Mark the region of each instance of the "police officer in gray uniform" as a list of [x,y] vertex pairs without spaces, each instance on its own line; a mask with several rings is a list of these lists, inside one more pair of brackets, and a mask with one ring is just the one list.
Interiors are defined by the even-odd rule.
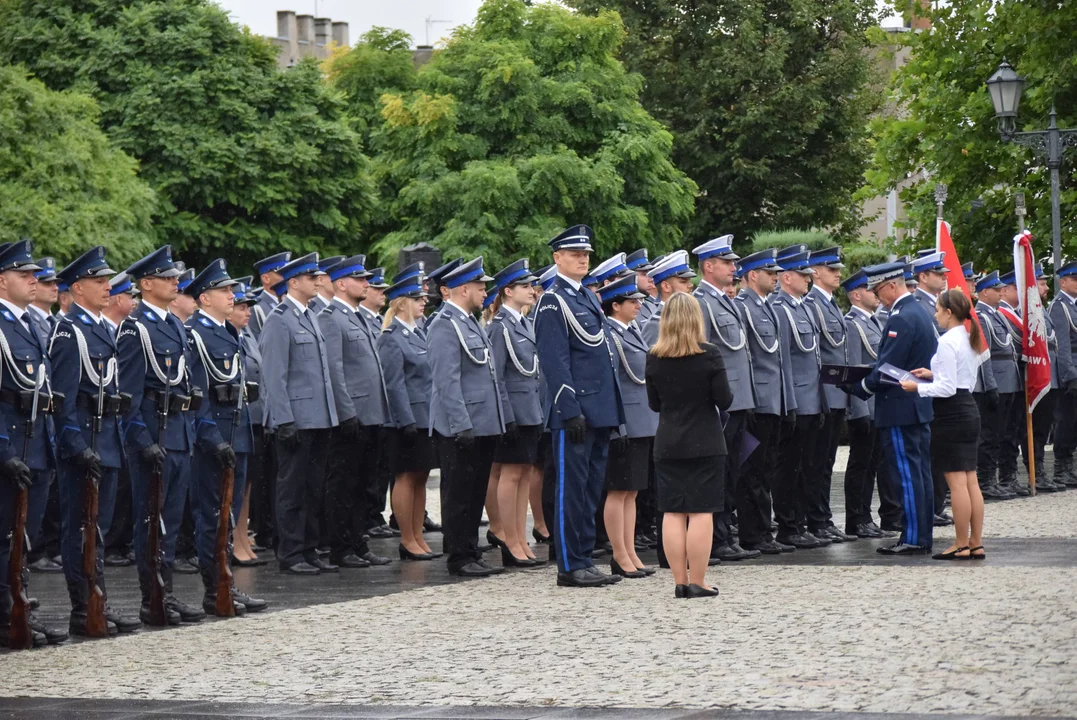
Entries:
[[[808,451],[808,470],[812,483],[812,491],[805,509],[808,529],[812,534],[838,543],[857,539],[857,535],[844,533],[834,525],[830,504],[832,476],[840,436],[848,405],[848,395],[833,385],[823,383],[822,388],[827,406],[822,415],[822,422],[817,442]],[[815,270],[813,286],[804,298],[804,306],[809,312],[819,332],[818,346],[821,364],[848,365],[848,346],[844,316],[838,306],[833,294],[840,288],[842,264],[840,246],[810,252],[808,266]]]
[[1054,446],[1055,462],[1053,480],[1056,486],[1071,488],[1077,487],[1077,471],[1074,467],[1073,455],[1077,444],[1077,261],[1062,266],[1056,271],[1059,278],[1060,291],[1049,305],[1049,312],[1057,339],[1057,367],[1059,388],[1055,414],[1055,427]]
[[387,564],[389,559],[372,553],[364,537],[372,486],[377,486],[376,465],[372,460],[377,456],[379,427],[391,421],[384,376],[376,348],[379,331],[375,334],[371,325],[361,314],[359,304],[366,295],[372,273],[364,268],[365,256],[358,255],[342,260],[327,269],[334,288],[334,296],[317,318],[325,344],[339,426],[331,432],[327,475],[326,516],[330,524],[330,563],[344,567],[364,568],[374,564]]
[[266,319],[259,342],[263,363],[265,410],[263,424],[274,431],[278,464],[276,508],[279,540],[277,554],[282,571],[299,575],[316,575],[322,572],[337,572],[339,568],[318,558],[316,548],[319,537],[318,510],[322,495],[330,430],[339,424],[325,341],[308,304],[316,292],[314,276],[319,273],[317,252],[290,261],[279,270],[287,292]]
[[911,261],[912,272],[917,282],[917,286],[912,292],[914,299],[931,315],[936,334],[939,335],[939,327],[934,317],[937,299],[940,294],[946,291],[948,286],[947,277],[948,270],[945,265],[945,253],[931,249],[919,251],[918,256]]
[[761,554],[758,550],[749,551],[740,547],[731,531],[732,515],[735,508],[741,467],[739,449],[743,443],[749,414],[756,406],[746,331],[737,305],[726,293],[726,288],[733,283],[738,257],[732,250],[733,235],[724,235],[701,244],[691,251],[698,259],[701,278],[693,294],[702,308],[707,341],[717,347],[723,359],[733,398],[724,427],[725,444],[730,451],[726,458],[726,482],[723,511],[714,514],[712,556],[727,561],[737,561],[756,557]]
[[740,545],[747,550],[758,550],[765,554],[776,554],[794,551],[793,546],[775,542],[771,531],[772,489],[778,469],[778,451],[783,419],[795,416],[796,405],[787,344],[779,330],[779,321],[774,309],[765,301],[775,288],[779,270],[774,249],[765,249],[740,260],[739,271],[746,282],[746,289],[735,298],[744,320],[752,366],[751,376],[755,394],[755,408],[748,421],[748,430],[760,444],[748,459],[738,487],[737,500]]
[[441,284],[448,289],[449,298],[428,325],[429,358],[433,376],[433,389],[430,404],[432,432],[436,440],[441,468],[441,499],[444,545],[450,574],[468,577],[485,577],[505,570],[487,564],[478,549],[477,537],[493,455],[500,437],[512,419],[510,405],[491,361],[492,351],[489,341],[472,314],[481,307],[486,294],[485,283],[493,279],[484,273],[481,256],[445,274]]
[[690,268],[688,262],[688,252],[679,249],[667,255],[654,263],[652,269],[646,273],[656,286],[660,299],[653,313],[645,324],[641,326],[642,335],[651,347],[656,343],[659,335],[661,315],[665,300],[677,292],[691,293],[694,289],[691,281],[696,275]]
[[1011,499],[1017,495],[998,485],[998,475],[1002,436],[1014,402],[1018,400],[1022,390],[1018,368],[1017,353],[1012,340],[1007,322],[996,309],[1001,299],[1000,290],[1002,283],[997,272],[988,273],[977,285],[978,301],[976,308],[991,354],[990,371],[997,393],[992,397],[989,392],[973,394],[978,402],[981,418],[981,429],[977,471],[982,493],[988,499]]
[[636,286],[638,290],[645,296],[641,302],[641,306],[635,322],[638,328],[642,328],[655,312],[659,304],[654,295],[656,291],[654,283],[646,273],[653,268],[653,264],[648,258],[648,251],[644,247],[626,255],[626,266],[637,274]]
[[276,306],[278,302],[278,294],[272,289],[282,281],[281,269],[291,260],[291,252],[282,252],[263,259],[254,264],[254,268],[259,275],[262,286],[262,291],[258,296],[252,311],[252,317],[249,325],[251,334],[258,340],[266,319]]
[[333,288],[333,284],[329,277],[328,272],[329,269],[345,259],[343,256],[332,256],[319,259],[319,269],[327,274],[316,276],[317,290],[317,294],[310,300],[309,307],[315,316],[327,307],[335,295]]
[[[1054,413],[1060,391],[1058,359],[1059,340],[1054,321],[1048,309],[1047,298],[1049,290],[1048,275],[1045,275],[1041,262],[1036,264],[1037,288],[1043,304],[1049,357],[1051,368],[1051,380],[1050,389],[1033,410],[1033,448],[1030,453],[1035,457],[1037,472],[1036,491],[1052,492],[1065,491],[1065,485],[1057,485],[1052,478],[1043,471],[1044,465],[1045,447],[1054,425]],[[1027,472],[1030,451],[1027,445],[1027,434],[1023,431],[1019,434],[1025,466]]]
[[784,345],[788,345],[796,406],[796,417],[784,428],[779,455],[780,466],[773,492],[775,517],[778,523],[778,541],[799,548],[816,548],[832,543],[825,533],[815,535],[807,530],[807,509],[812,498],[818,494],[821,478],[812,476],[808,460],[817,441],[822,424],[822,416],[828,408],[819,377],[820,363],[820,331],[803,300],[815,271],[810,267],[810,252],[792,254],[781,262],[780,289],[769,301],[777,316]]

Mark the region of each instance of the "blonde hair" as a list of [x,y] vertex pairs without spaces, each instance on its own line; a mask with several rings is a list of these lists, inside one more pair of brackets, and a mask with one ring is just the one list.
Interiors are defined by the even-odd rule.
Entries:
[[701,354],[703,350],[701,345],[705,343],[705,337],[703,317],[698,301],[686,293],[676,292],[665,303],[661,314],[658,339],[650,352],[657,357],[666,358],[675,358]]
[[413,299],[406,296],[401,296],[391,301],[384,317],[383,326],[383,330],[389,327],[396,315],[400,313],[401,309],[408,300]]

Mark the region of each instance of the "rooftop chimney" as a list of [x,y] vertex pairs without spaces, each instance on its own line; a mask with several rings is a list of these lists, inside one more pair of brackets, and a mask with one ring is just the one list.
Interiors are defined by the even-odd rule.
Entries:
[[332,22],[332,38],[335,43],[342,47],[349,47],[349,26],[347,22]]
[[314,17],[308,14],[296,15],[297,27],[297,41],[301,44],[313,44],[314,40]]
[[315,28],[315,34],[316,44],[320,46],[324,46],[328,45],[331,39],[332,27],[332,20],[329,18],[315,18],[314,22]]
[[285,39],[295,39],[297,32],[297,23],[295,11],[277,11],[278,37]]

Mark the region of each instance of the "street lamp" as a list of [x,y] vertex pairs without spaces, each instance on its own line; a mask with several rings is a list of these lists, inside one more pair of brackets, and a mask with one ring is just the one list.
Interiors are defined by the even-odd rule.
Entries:
[[1013,142],[1043,152],[1051,174],[1052,214],[1052,246],[1056,288],[1058,283],[1057,270],[1061,265],[1061,239],[1059,169],[1066,146],[1077,146],[1077,130],[1057,128],[1055,107],[1051,106],[1049,127],[1043,131],[1015,132],[1017,113],[1024,85],[1024,81],[1004,58],[995,73],[986,81],[997,118],[999,134],[1004,142]]

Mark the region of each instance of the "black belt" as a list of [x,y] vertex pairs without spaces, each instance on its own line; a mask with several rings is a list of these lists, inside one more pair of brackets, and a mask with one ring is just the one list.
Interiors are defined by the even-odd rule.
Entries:
[[193,395],[189,396],[177,393],[152,390],[147,390],[144,394],[145,398],[153,402],[159,412],[164,408],[167,400],[168,415],[189,411],[195,411],[200,407],[202,398],[201,394],[196,389]]
[[[15,391],[8,389],[0,389],[0,403],[11,405],[24,414],[33,414],[34,391]],[[37,413],[50,413],[52,409],[53,396],[61,402],[63,395],[57,392],[52,395],[44,393],[37,393]]]
[[[125,393],[121,395],[104,395],[102,405],[102,416],[116,416],[126,414],[130,408],[130,395]],[[98,405],[98,397],[94,394],[79,392],[76,399],[76,406],[96,416]]]
[[[211,391],[210,395],[215,405],[237,406],[240,400],[242,389],[241,384],[219,384],[211,387]],[[258,401],[259,391],[259,385],[249,381],[246,385],[246,402],[249,403]]]

